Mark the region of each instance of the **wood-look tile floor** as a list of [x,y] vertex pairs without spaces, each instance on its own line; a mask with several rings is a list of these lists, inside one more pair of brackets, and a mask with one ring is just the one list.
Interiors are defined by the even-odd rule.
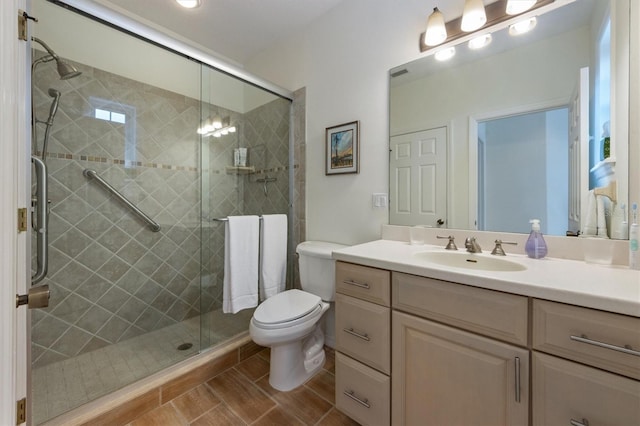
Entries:
[[133,421],[129,426],[188,425],[198,426],[213,425],[319,425],[323,426],[356,425],[358,424],[337,410],[334,405],[335,371],[335,359],[333,350],[326,349],[326,361],[323,369],[304,385],[289,392],[281,392],[271,388],[268,382],[269,366],[269,350],[265,349],[212,379]]

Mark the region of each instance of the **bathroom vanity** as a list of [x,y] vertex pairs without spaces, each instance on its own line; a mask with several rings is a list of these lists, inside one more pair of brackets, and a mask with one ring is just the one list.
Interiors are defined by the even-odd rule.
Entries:
[[555,259],[534,260],[521,255],[512,255],[502,258],[485,253],[475,254],[447,251],[441,246],[412,246],[403,241],[380,240],[335,251],[336,269],[336,407],[361,424],[426,425],[466,424],[535,425],[640,424],[640,272],[623,267],[594,265],[580,261]]

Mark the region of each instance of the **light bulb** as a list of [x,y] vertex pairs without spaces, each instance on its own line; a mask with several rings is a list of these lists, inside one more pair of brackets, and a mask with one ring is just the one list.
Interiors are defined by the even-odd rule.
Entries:
[[465,2],[461,24],[461,31],[468,32],[476,30],[482,27],[487,21],[485,10],[482,0],[466,0]]
[[469,48],[473,50],[481,49],[491,43],[492,39],[492,35],[490,34],[485,34],[478,37],[476,37],[470,40],[468,44]]
[[177,3],[182,7],[191,9],[200,6],[201,3],[200,0],[176,0]]
[[231,133],[235,133],[236,131],[236,127],[234,126],[230,126],[232,127],[229,127],[228,131]]
[[222,121],[220,117],[219,116],[215,116],[213,119],[212,124],[214,129],[218,129],[222,128]]
[[536,26],[537,22],[536,16],[531,18],[518,22],[509,26],[509,34],[513,36],[521,35],[526,33],[532,30]]
[[447,36],[447,33],[443,14],[436,7],[428,18],[424,41],[427,46],[434,46],[439,44],[446,40]]
[[454,56],[455,54],[455,47],[450,47],[437,51],[434,56],[436,60],[440,61],[444,61],[448,60]]
[[506,7],[506,14],[511,15],[516,15],[526,11],[533,7],[538,0],[508,0]]

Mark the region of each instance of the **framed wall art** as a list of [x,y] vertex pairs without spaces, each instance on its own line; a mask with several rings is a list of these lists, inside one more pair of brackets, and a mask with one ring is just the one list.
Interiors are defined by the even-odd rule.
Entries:
[[325,173],[327,175],[357,173],[359,172],[359,121],[355,121],[326,128],[325,155],[325,162],[326,166]]

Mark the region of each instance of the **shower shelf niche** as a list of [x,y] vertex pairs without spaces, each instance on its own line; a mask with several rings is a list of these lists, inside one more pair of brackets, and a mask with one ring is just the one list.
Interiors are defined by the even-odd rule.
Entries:
[[237,175],[246,174],[251,174],[255,173],[255,167],[251,166],[242,167],[240,166],[226,166],[226,173],[229,174],[239,174]]

